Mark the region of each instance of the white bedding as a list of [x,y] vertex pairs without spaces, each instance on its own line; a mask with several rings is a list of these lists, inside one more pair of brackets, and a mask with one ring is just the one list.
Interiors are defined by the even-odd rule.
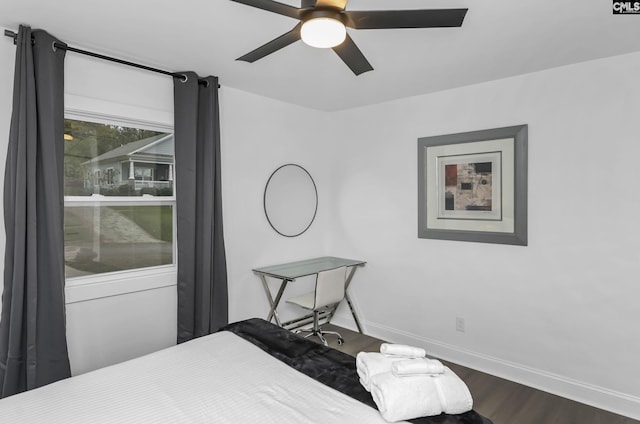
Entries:
[[152,424],[209,423],[252,423],[269,424],[333,423],[366,424],[386,423],[379,412],[294,370],[243,339],[229,332],[220,332],[139,358],[51,384],[47,386],[0,400],[0,424],[36,424],[147,423]]

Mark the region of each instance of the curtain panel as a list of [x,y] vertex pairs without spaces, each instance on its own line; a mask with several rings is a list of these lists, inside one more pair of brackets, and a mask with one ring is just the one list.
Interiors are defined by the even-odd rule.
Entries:
[[0,398],[41,386],[70,376],[65,327],[64,278],[63,190],[64,132],[64,50],[54,48],[54,42],[60,42],[44,31],[20,26],[17,42],[13,104],[4,182],[4,217],[6,237],[2,310],[0,321]]
[[182,77],[174,77],[175,138],[177,239],[178,330],[178,343],[212,333],[228,323],[228,295],[225,251],[223,235],[222,214],[219,108],[218,93],[218,80],[215,76],[201,79],[194,72],[184,72]]

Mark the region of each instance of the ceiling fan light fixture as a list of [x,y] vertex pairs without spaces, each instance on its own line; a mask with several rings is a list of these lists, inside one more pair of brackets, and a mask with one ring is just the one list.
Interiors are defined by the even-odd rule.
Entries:
[[346,37],[346,27],[342,22],[336,19],[327,17],[319,17],[310,19],[304,22],[301,28],[301,39],[308,45],[318,48],[332,48],[342,43]]

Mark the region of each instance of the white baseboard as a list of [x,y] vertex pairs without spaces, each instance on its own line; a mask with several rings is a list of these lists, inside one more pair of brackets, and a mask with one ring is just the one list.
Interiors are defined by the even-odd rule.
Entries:
[[[363,329],[367,335],[391,342],[411,345],[425,348],[429,355],[489,374],[544,391],[582,403],[635,419],[640,421],[640,398],[635,396],[576,380],[542,370],[533,368],[437,341],[368,321],[362,321]],[[331,323],[356,331],[352,317],[347,313],[337,313]]]

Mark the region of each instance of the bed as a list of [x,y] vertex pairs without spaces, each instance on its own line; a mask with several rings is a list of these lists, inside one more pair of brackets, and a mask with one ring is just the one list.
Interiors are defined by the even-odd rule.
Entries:
[[[0,423],[57,424],[124,423],[160,424],[199,423],[249,423],[253,422],[286,424],[317,423],[381,424],[386,422],[376,409],[370,395],[359,385],[353,357],[302,338],[263,320],[256,318],[227,325],[222,331],[119,364],[57,382],[37,389],[0,400]],[[442,415],[409,421],[418,424],[492,424],[489,420],[472,411],[459,415]]]

